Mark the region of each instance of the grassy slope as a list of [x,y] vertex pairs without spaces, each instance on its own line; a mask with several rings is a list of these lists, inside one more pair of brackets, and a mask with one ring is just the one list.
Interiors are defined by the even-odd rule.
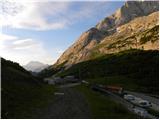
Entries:
[[158,69],[159,63],[159,51],[154,50],[156,51],[148,50],[150,51],[136,50],[126,50],[128,51],[123,51],[118,53],[107,55],[88,61],[76,64],[67,70],[57,75],[61,76],[70,75],[74,75],[78,77],[80,76],[83,79],[89,79],[91,83],[92,82],[95,82],[107,84],[119,84],[123,86],[125,88],[131,90],[135,90],[143,92],[158,94],[159,76],[159,67]]
[[42,83],[38,81],[38,80],[16,63],[10,62],[12,61],[7,61],[3,59],[1,59],[2,69],[2,94],[1,98],[2,104],[2,118],[31,118],[36,114],[37,110],[43,107],[49,102],[49,98],[53,97],[53,94],[54,88],[50,86],[42,84]]
[[75,88],[76,89],[83,93],[85,96],[88,102],[89,106],[91,110],[92,119],[118,119],[122,118],[120,119],[138,118],[138,116],[129,112],[129,111],[120,104],[115,102],[110,98],[107,96],[101,95],[100,93],[92,91],[89,87],[81,85]]
[[42,78],[46,78],[51,76],[57,72],[58,72],[58,70],[51,67],[49,67],[45,69],[38,73],[38,76]]

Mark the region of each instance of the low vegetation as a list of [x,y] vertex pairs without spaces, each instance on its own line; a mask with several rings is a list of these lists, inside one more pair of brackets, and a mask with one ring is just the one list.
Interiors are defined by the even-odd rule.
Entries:
[[147,109],[148,113],[149,113],[157,117],[158,119],[159,117],[159,111],[154,110],[150,108]]
[[54,66],[50,66],[47,68],[46,68],[39,72],[37,76],[43,79],[49,77],[50,77],[63,69],[65,68],[63,67],[67,61],[66,61],[61,64],[57,66],[56,65],[56,69]]
[[140,41],[141,44],[144,44],[149,41],[154,42],[159,39],[158,38],[159,33],[158,35],[159,31],[159,25],[157,25],[151,29],[148,30],[143,33],[141,38]]
[[53,97],[53,93],[55,89],[53,87],[42,83],[43,82],[35,77],[34,77],[28,72],[19,65],[10,61],[4,60],[6,59],[1,59],[2,69],[2,77],[1,81],[2,85],[1,84],[2,90],[1,102],[2,106],[1,108],[2,110],[2,118],[34,118],[35,115],[38,114],[38,110],[44,107],[49,103],[51,98]]
[[88,87],[87,86],[79,85],[81,86],[77,86],[75,89],[83,93],[87,100],[91,111],[91,118],[94,119],[118,119],[122,118],[120,119],[138,118],[138,116],[130,112],[120,104],[113,101],[110,97],[106,96],[103,95],[97,92],[93,91]]
[[[110,52],[108,51],[112,50],[116,52],[117,51],[121,51],[125,49],[129,49],[136,48],[144,49],[144,47],[139,45],[144,45],[148,42],[151,41],[149,42],[153,43],[159,40],[159,35],[158,37],[159,29],[159,25],[155,25],[154,27],[150,28],[149,28],[146,30],[137,32],[137,33],[135,32],[134,34],[130,34],[129,32],[129,34],[125,32],[125,33],[115,35],[108,37],[107,35],[106,39],[102,40],[104,41],[102,42],[96,46],[92,49],[90,57],[91,59],[94,58],[100,57],[100,55],[103,55],[106,51]],[[110,41],[111,43],[107,42]]]
[[127,90],[133,91],[137,91],[137,92],[141,91],[142,92],[146,92],[148,88],[146,88],[143,86],[139,85],[138,81],[139,82],[142,82],[138,79],[131,78],[129,77],[124,75],[121,75],[117,76],[112,76],[97,78],[91,79],[87,79],[85,80],[93,84],[98,84],[107,85],[111,85],[120,86]]
[[55,69],[51,67],[49,67],[45,69],[40,72],[39,72],[37,76],[38,76],[43,79],[44,78],[52,76],[54,74],[60,70],[56,69]]
[[73,76],[79,77],[82,79],[87,79],[91,81],[89,82],[99,82],[107,84],[119,84],[123,86],[127,89],[136,90],[142,92],[150,93],[154,94],[158,94],[159,90],[159,67],[158,69],[159,63],[159,51],[157,50],[150,50],[146,51],[142,50],[136,50],[132,49],[132,50],[123,51],[118,53],[106,55],[100,57],[95,59],[80,63],[74,65],[67,70],[64,71],[58,74],[58,76],[75,75]]

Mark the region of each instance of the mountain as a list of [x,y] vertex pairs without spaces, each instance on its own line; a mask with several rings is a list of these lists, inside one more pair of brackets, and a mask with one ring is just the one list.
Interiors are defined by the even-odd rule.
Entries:
[[117,32],[112,35],[106,37],[95,47],[90,52],[90,56],[88,57],[92,58],[99,57],[96,55],[100,55],[114,53],[119,52],[124,50],[133,49],[152,50],[158,50],[159,48],[159,31],[158,18],[159,12],[154,12],[147,16],[140,17],[136,18],[128,23],[127,23],[124,25],[117,27]]
[[54,65],[55,69],[59,66],[63,66],[66,68],[68,68],[74,64],[94,58],[100,55],[113,53],[122,51],[128,49],[132,49],[132,48],[148,50],[149,49],[158,49],[158,33],[159,27],[158,18],[159,12],[158,14],[159,6],[158,1],[127,1],[124,5],[113,14],[112,15],[107,17],[101,21],[94,27],[83,33],[74,44],[67,49],[60,57]]
[[15,119],[22,118],[20,119],[27,118],[31,118],[36,114],[36,110],[43,106],[41,106],[41,104],[45,105],[51,95],[50,93],[54,94],[53,93],[53,90],[46,85],[44,85],[41,79],[37,77],[32,76],[30,72],[27,71],[21,66],[17,63],[1,58],[1,117],[4,118]]
[[100,30],[108,31],[112,31],[116,29],[117,27],[126,23],[132,20],[137,17],[144,16],[146,16],[150,14],[151,13],[158,11],[159,9],[158,1],[153,1],[155,2],[151,1],[127,1],[125,4],[112,15],[108,17],[107,17],[99,23],[98,23],[96,27]]
[[32,61],[30,62],[24,66],[23,66],[26,70],[34,72],[39,72],[44,69],[48,67],[49,65],[41,63],[42,62]]

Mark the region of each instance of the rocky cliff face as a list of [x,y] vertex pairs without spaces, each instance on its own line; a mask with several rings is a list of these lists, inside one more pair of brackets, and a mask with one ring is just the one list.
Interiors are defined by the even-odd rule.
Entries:
[[117,32],[112,35],[105,37],[97,46],[92,49],[90,56],[90,58],[95,57],[94,55],[97,54],[107,54],[112,53],[119,52],[123,50],[132,49],[136,49],[151,50],[149,49],[158,50],[159,48],[159,27],[158,18],[159,12],[155,12],[147,16],[139,17],[133,20],[126,24],[119,27],[117,27]]
[[107,17],[99,23],[98,23],[96,27],[100,30],[103,31],[113,31],[117,27],[126,23],[132,20],[137,17],[149,15],[149,14],[155,12],[156,10],[157,12],[159,8],[158,3],[158,1],[144,1],[146,2],[140,1],[127,1],[125,4],[112,15],[108,17]]
[[66,50],[58,60],[56,64],[56,65],[65,64],[67,63],[67,65],[75,63],[77,61],[81,61],[85,60],[88,54],[88,51],[92,49],[93,47],[94,46],[101,41],[102,38],[104,38],[104,35],[96,28],[92,28],[82,34],[76,42],[70,47]]
[[64,66],[68,67],[76,63],[90,59],[96,54],[107,54],[133,48],[142,49],[158,49],[158,11],[157,13],[159,7],[158,5],[158,1],[127,1],[125,4],[112,15],[108,17],[107,17],[96,25],[95,27],[90,29],[82,34],[76,42],[64,52],[55,64],[54,66],[56,67],[60,65],[64,65]]

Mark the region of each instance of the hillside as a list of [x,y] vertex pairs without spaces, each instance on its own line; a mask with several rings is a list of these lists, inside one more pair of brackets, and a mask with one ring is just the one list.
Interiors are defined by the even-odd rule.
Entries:
[[11,61],[6,60],[2,58],[1,59],[1,90],[2,88],[1,95],[2,93],[1,100],[1,107],[2,113],[1,111],[2,117],[3,118],[32,118],[33,116],[33,111],[37,112],[36,111],[37,109],[44,106],[47,102],[53,90],[53,87],[51,88],[47,85],[42,84],[42,82],[40,82],[40,79],[34,77],[27,71],[18,64]]
[[158,69],[159,63],[159,51],[157,50],[150,50],[146,51],[142,50],[138,50],[132,49],[134,50],[129,50],[117,53],[105,55],[92,60],[87,61],[79,63],[74,65],[68,69],[62,72],[57,74],[59,76],[73,75],[81,79],[85,79],[90,81],[92,83],[110,84],[113,85],[113,84],[122,86],[126,89],[131,90],[143,92],[155,94],[158,94],[159,90],[158,83],[159,83],[159,79],[158,77],[159,73]]
[[58,69],[57,76],[73,75],[80,78],[89,79],[88,81],[108,84],[107,80],[110,81],[109,84],[119,84],[126,88],[130,90],[137,90],[143,92],[158,94],[158,74],[159,38],[159,16],[158,1],[128,1],[113,14],[105,18],[96,25],[95,27],[91,28],[82,34],[75,43],[68,48],[60,57],[55,64],[48,69],[46,73],[51,73],[51,71],[57,71]]
[[[119,52],[124,50],[133,49],[152,50],[158,50],[159,48],[159,25],[157,25],[158,21],[157,15],[160,13],[156,12],[146,17],[144,17],[138,18],[118,28],[119,32],[112,35],[108,37],[105,37],[104,40],[91,50],[90,53],[89,58],[92,58],[97,57],[97,52],[98,54],[98,55],[105,54],[107,54]],[[142,28],[144,29],[146,30],[142,30]],[[144,22],[145,24],[145,25],[143,24]],[[129,28],[127,27],[130,26]]]
[[132,48],[142,49],[146,50],[151,49],[158,49],[158,11],[158,1],[127,1],[124,5],[113,14],[112,15],[107,17],[103,20],[99,22],[96,26],[83,33],[73,45],[71,46],[64,52],[53,66],[55,67],[63,65],[64,67],[68,68],[74,64],[91,59],[95,48],[98,48],[98,53],[107,54],[113,53]]

